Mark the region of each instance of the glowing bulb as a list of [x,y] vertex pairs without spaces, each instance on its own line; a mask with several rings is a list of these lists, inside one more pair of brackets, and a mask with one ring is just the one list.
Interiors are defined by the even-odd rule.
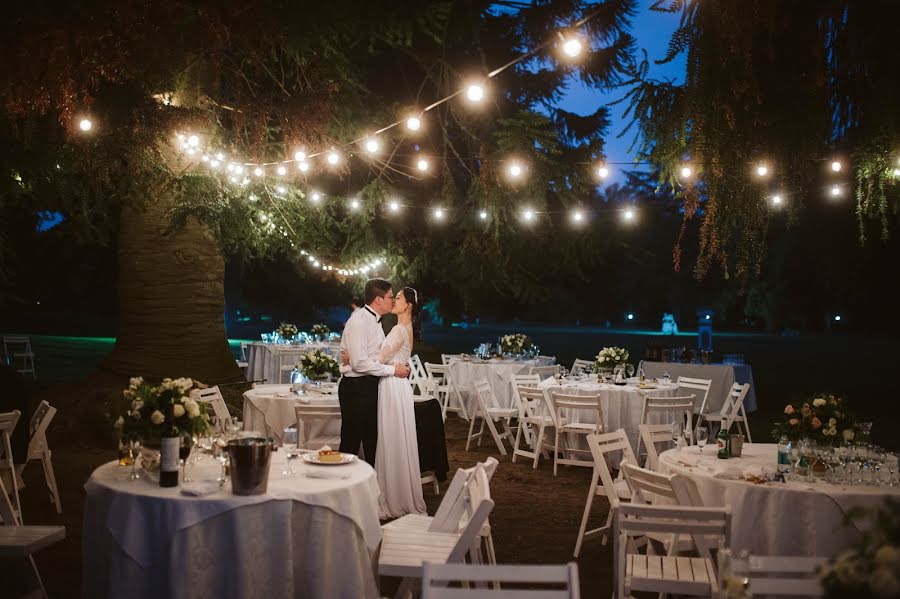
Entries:
[[484,97],[484,88],[480,85],[476,84],[472,84],[467,87],[466,96],[469,101],[474,103],[482,101]]
[[839,186],[835,185],[831,188],[830,192],[833,197],[837,197],[837,196],[841,195],[841,190]]
[[220,165],[220,161],[214,159],[210,161],[210,166],[214,169],[218,168]]
[[365,148],[368,153],[373,154],[377,153],[380,149],[380,145],[379,141],[375,138],[368,138],[365,143]]
[[195,148],[199,146],[200,140],[198,136],[194,134],[193,134],[188,137],[187,141],[190,146]]
[[193,148],[188,147],[186,151],[188,155],[194,155],[196,152],[197,151]]
[[441,208],[435,208],[434,213],[434,215],[435,219],[439,220],[443,219],[444,215],[444,210]]
[[628,313],[627,315],[627,319],[630,320],[634,320],[634,314],[632,313]]
[[626,209],[623,214],[623,217],[626,221],[630,221],[634,219],[635,215],[635,214],[633,209]]
[[264,172],[262,168],[258,167],[254,169],[254,175],[258,177],[259,177],[263,176]]
[[284,195],[287,191],[287,189],[285,187],[281,186],[277,186],[276,189],[276,193],[279,195]]
[[224,161],[224,155],[221,153],[217,153],[216,155],[216,159],[221,162]]
[[398,202],[396,201],[391,201],[389,204],[389,208],[392,212],[396,212],[398,211],[400,207]]
[[318,267],[320,266],[320,262],[318,260],[314,260],[313,263],[314,266]]
[[352,199],[350,203],[350,206],[351,210],[357,210],[360,206],[360,202],[356,199]]
[[681,172],[681,177],[686,179],[691,177],[693,173],[691,167],[687,166],[683,166],[681,169],[680,174]]
[[305,151],[299,150],[295,152],[294,157],[295,161],[300,162],[302,162],[306,160],[306,155]]
[[835,321],[841,321],[842,317],[839,315],[835,315],[834,318]]
[[239,165],[235,165],[234,170],[235,174],[242,174],[244,170],[243,166]]
[[327,155],[327,162],[331,165],[336,165],[340,162],[340,157],[338,153],[334,151],[330,151]]
[[229,172],[234,172],[235,168],[235,166],[233,163],[229,163],[227,166],[228,173]]
[[757,166],[756,171],[757,175],[761,177],[763,177],[767,175],[769,171],[768,170],[768,166],[760,164],[762,165]]
[[892,175],[896,178],[900,178],[900,168],[894,168],[892,172]]
[[287,169],[283,166],[279,166],[276,171],[278,175],[283,176],[287,173]]
[[771,200],[774,205],[781,205],[783,201],[783,199],[781,195],[776,194],[772,196]]
[[429,166],[429,161],[423,158],[420,158],[417,162],[417,166],[418,170],[423,172],[428,170]]
[[522,175],[523,169],[521,165],[517,162],[513,162],[508,169],[509,176],[513,178],[517,178]]
[[580,40],[573,38],[564,42],[562,46],[564,52],[567,56],[572,57],[576,57],[581,54],[583,49],[583,45]]
[[311,197],[311,199],[314,203],[318,203],[321,199],[321,194],[318,192],[312,192]]
[[523,217],[526,221],[530,221],[534,219],[535,214],[533,210],[528,209],[523,212]]
[[254,194],[250,194],[248,197],[249,201],[253,202],[257,201],[258,197]]
[[316,260],[314,256],[310,255],[308,257],[308,261],[311,262],[315,262]]
[[488,213],[485,211],[483,210],[479,212],[479,218],[482,220],[486,220],[488,217]]
[[81,131],[86,132],[90,131],[93,126],[92,120],[85,118],[80,120],[78,125]]
[[605,166],[600,166],[597,170],[597,175],[600,179],[604,179],[608,177],[609,175],[609,169]]
[[203,162],[209,162],[210,159],[208,155],[204,154],[201,159],[202,159]]
[[577,210],[573,212],[572,217],[575,222],[582,222],[584,217],[582,212],[579,210]]
[[842,164],[838,161],[834,161],[831,163],[831,167],[832,171],[836,172],[840,172],[842,168]]
[[241,181],[241,183],[244,187],[250,183],[250,179],[246,177]]
[[231,183],[237,183],[238,181],[237,177],[231,176],[229,179]]
[[421,121],[419,117],[412,116],[407,119],[406,124],[407,129],[411,131],[418,131],[421,126]]
[[298,167],[301,172],[307,172],[309,169],[309,163],[305,161],[302,161],[298,163]]

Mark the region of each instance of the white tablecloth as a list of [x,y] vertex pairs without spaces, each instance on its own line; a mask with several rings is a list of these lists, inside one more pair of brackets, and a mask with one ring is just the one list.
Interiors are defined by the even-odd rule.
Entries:
[[[318,405],[338,405],[337,388],[333,394],[322,394],[307,390],[303,397],[290,392],[291,385],[264,385],[244,392],[243,416],[244,420],[244,429],[250,431],[259,431],[273,436],[280,440],[284,429],[296,425],[297,420],[294,408],[299,403]],[[335,449],[340,442],[340,423],[322,421],[312,423],[314,429],[307,432],[301,431],[301,437],[329,438],[326,442],[330,443]]]
[[[576,395],[587,395],[599,393],[604,421],[603,425],[606,432],[613,432],[621,428],[625,430],[634,451],[637,447],[644,398],[648,396],[667,397],[675,395],[676,386],[660,384],[654,389],[641,389],[634,385],[621,386],[586,380],[581,381],[565,380],[561,383],[553,378],[543,380],[539,387],[548,391]],[[581,410],[565,413],[568,418],[577,418],[579,422],[595,423],[595,414]],[[648,419],[650,424],[658,424],[671,422],[671,418],[662,413],[653,413]],[[612,468],[617,468],[621,456],[617,453],[611,456],[610,463]],[[578,439],[582,448],[587,448],[583,435],[571,435],[570,440]]]
[[[247,346],[247,379],[251,381],[264,380],[271,384],[276,384],[282,382],[280,370],[281,364],[294,364],[304,355],[316,349],[324,350],[340,361],[340,342],[321,342],[298,345],[278,344],[255,342]],[[287,372],[282,379],[287,381]]]
[[[83,596],[92,598],[119,597],[155,599],[159,597],[229,598],[234,597],[378,597],[371,561],[381,539],[377,508],[378,487],[374,471],[366,462],[330,467],[309,465],[294,459],[294,477],[283,476],[284,453],[273,453],[267,494],[256,496],[232,496],[229,485],[201,498],[182,495],[182,487],[162,488],[146,477],[134,482],[127,479],[130,469],[113,462],[97,468],[86,484],[83,549]],[[214,480],[220,470],[219,463],[206,456],[191,467],[192,486],[219,489]],[[324,473],[348,478],[307,478],[306,473]]]
[[[718,364],[686,364],[670,362],[660,362],[642,361],[647,378],[661,378],[664,372],[668,372],[673,382],[677,380],[679,376],[693,378],[711,379],[712,383],[709,391],[706,412],[720,410],[728,393],[735,382],[742,384],[749,383],[750,387],[744,402],[744,408],[747,413],[756,411],[757,403],[751,365],[746,364],[740,365]],[[696,410],[701,409],[698,402]]]
[[473,414],[476,404],[476,400],[471,390],[472,383],[481,380],[488,380],[498,401],[499,407],[507,408],[515,407],[512,394],[513,376],[519,374],[528,374],[532,366],[550,366],[555,363],[551,360],[544,359],[536,360],[523,360],[493,359],[488,361],[474,360],[458,360],[450,363],[451,375],[466,403],[466,407],[469,415]]
[[860,532],[853,526],[843,527],[844,514],[852,507],[874,508],[880,506],[888,495],[900,500],[900,488],[831,485],[824,483],[805,483],[799,482],[754,484],[743,479],[742,472],[764,469],[773,473],[777,468],[777,446],[773,444],[745,444],[740,458],[717,460],[714,443],[706,446],[702,458],[697,447],[666,451],[660,457],[660,470],[668,474],[683,474],[695,482],[705,506],[730,506],[732,513],[732,547],[764,555],[834,556],[860,538]]

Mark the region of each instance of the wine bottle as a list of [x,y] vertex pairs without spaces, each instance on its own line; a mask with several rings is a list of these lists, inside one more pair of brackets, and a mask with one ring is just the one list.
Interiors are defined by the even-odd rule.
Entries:
[[717,457],[720,459],[728,459],[730,452],[730,438],[728,430],[723,426],[720,428],[716,438],[717,442]]
[[173,487],[178,485],[179,475],[179,462],[180,432],[175,423],[174,403],[169,408],[165,416],[165,422],[161,434],[160,472],[159,481],[161,487]]

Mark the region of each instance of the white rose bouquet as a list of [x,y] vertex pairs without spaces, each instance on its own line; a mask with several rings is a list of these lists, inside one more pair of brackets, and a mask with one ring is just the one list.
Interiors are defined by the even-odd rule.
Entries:
[[298,363],[297,367],[303,375],[310,379],[320,379],[327,375],[331,375],[332,380],[338,378],[339,374],[339,364],[330,354],[320,349],[316,349],[302,357]]
[[130,378],[129,387],[123,391],[123,397],[130,402],[126,411],[115,424],[116,428],[120,428],[124,437],[140,439],[145,443],[152,443],[158,440],[163,426],[170,413],[170,406],[174,406],[175,425],[183,432],[192,436],[202,436],[211,430],[205,403],[199,402],[200,390],[207,386],[190,378],[164,379],[159,386],[151,386],[141,377]]
[[596,357],[595,364],[596,369],[612,370],[618,365],[628,363],[630,355],[626,349],[618,347],[603,347]]
[[519,333],[503,335],[500,339],[500,344],[501,352],[507,354],[520,354],[532,347],[532,342],[525,334]]
[[329,328],[324,324],[320,323],[312,326],[310,331],[310,335],[317,336],[324,338],[328,336],[331,332]]
[[298,328],[294,324],[282,322],[276,330],[277,333],[284,339],[292,339],[298,332]]

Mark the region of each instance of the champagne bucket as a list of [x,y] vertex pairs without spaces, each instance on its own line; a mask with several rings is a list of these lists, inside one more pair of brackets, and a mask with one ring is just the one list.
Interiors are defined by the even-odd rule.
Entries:
[[743,441],[744,440],[743,435],[739,434],[730,434],[730,457],[741,457]]
[[258,437],[247,437],[229,441],[227,447],[230,456],[231,470],[230,474],[233,494],[238,495],[257,495],[266,493],[269,474],[272,443],[269,439]]

